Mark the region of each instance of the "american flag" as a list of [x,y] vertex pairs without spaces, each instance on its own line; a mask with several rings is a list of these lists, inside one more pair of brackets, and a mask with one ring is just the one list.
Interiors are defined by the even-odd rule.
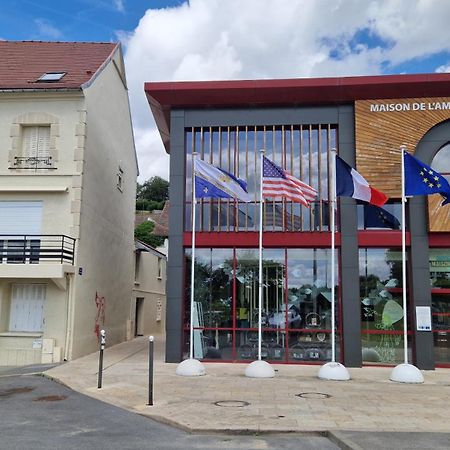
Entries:
[[268,197],[276,199],[284,198],[291,201],[300,203],[303,205],[308,207],[311,201],[315,199],[317,195],[317,191],[307,184],[294,177],[280,167],[275,164],[264,156],[263,157],[263,180],[262,191],[263,197]]

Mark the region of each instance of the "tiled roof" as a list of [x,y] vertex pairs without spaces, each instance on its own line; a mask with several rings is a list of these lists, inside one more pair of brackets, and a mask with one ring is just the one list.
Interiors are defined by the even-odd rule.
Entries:
[[[90,80],[97,71],[110,56],[119,44],[113,43],[64,42],[18,41],[0,41],[0,89],[77,89]],[[36,82],[42,75],[49,72],[66,72],[63,78],[56,82]]]

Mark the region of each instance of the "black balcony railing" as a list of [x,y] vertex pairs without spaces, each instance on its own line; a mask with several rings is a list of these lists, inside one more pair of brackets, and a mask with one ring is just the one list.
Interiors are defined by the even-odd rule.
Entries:
[[51,155],[46,157],[14,157],[14,163],[12,168],[19,169],[54,169]]
[[0,263],[7,264],[34,264],[45,263],[74,264],[75,239],[64,235],[0,235]]

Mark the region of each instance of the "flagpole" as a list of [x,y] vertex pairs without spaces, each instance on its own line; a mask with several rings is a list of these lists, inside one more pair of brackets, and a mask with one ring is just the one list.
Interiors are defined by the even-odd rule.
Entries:
[[263,162],[264,150],[260,150],[260,192],[259,225],[259,274],[258,297],[258,360],[261,361],[262,333],[262,307],[263,285],[263,272],[262,261],[263,251],[262,247],[263,233]]
[[392,371],[389,380],[404,383],[423,383],[424,379],[419,369],[413,365],[408,363],[408,352],[407,329],[408,318],[407,303],[407,290],[406,267],[406,205],[407,199],[405,193],[405,176],[404,157],[406,150],[406,146],[400,146],[401,154],[401,203],[402,209],[401,213],[402,217],[402,290],[403,316],[403,328],[404,350],[404,363],[396,366]]
[[331,300],[331,323],[332,327],[331,334],[332,356],[331,362],[335,363],[336,359],[335,336],[335,227],[336,201],[336,149],[332,149],[332,170],[331,191],[332,212],[330,220],[331,231]]
[[401,208],[402,226],[402,290],[403,312],[404,344],[404,363],[408,365],[408,356],[407,333],[407,299],[406,268],[406,204],[405,187],[404,164],[404,156],[405,148],[403,145],[401,148],[401,196],[402,194],[401,202],[402,210]]
[[186,376],[200,376],[206,374],[203,364],[194,358],[194,305],[195,283],[195,259],[196,215],[196,206],[197,202],[196,198],[195,179],[195,163],[197,154],[194,150],[192,153],[192,226],[191,265],[191,276],[190,307],[190,327],[189,350],[189,358],[183,361],[177,366],[176,373],[177,375]]
[[[197,202],[196,198],[195,179],[195,173],[193,171],[192,184],[192,206],[193,210],[192,217],[192,231],[191,254],[191,281],[190,304],[190,337],[189,358],[193,359],[193,334],[194,325],[193,327],[194,317],[194,295],[195,291],[194,287],[195,279],[195,255],[196,233],[196,206]],[[195,171],[196,152],[192,152],[192,164]]]
[[349,380],[350,376],[348,371],[344,365],[336,361],[335,328],[335,273],[335,219],[337,198],[336,193],[336,148],[331,148],[331,176],[329,182],[331,185],[331,197],[332,209],[330,221],[331,233],[331,346],[332,352],[331,361],[321,366],[318,375],[319,378],[328,380],[345,381]]
[[263,200],[264,202],[263,191],[264,157],[265,149],[260,149],[260,176],[259,217],[259,270],[258,293],[258,359],[247,366],[245,373],[246,377],[261,378],[272,378],[275,376],[275,372],[271,365],[265,361],[263,361],[261,356],[262,338],[262,307],[263,285],[262,249],[263,229]]

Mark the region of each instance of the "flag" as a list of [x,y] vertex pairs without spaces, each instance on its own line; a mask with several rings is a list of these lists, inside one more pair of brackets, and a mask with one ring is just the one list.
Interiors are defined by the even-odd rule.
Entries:
[[263,157],[263,176],[262,191],[263,197],[268,197],[276,199],[284,198],[291,201],[300,203],[305,206],[309,206],[309,204],[317,195],[317,191],[307,184],[292,176],[289,172],[285,171],[264,156]]
[[368,182],[354,169],[352,168],[338,156],[336,156],[336,196],[351,197],[355,199],[361,200],[377,206],[382,206],[389,198],[383,193],[370,186]]
[[222,169],[218,168],[199,159],[195,159],[194,167],[195,185],[195,192],[196,198],[235,198],[245,202],[249,202],[252,200],[251,195],[247,191],[247,186],[245,182]]
[[430,167],[408,153],[404,151],[405,192],[405,196],[424,195],[428,195],[436,193],[440,193],[444,200],[441,205],[444,205],[450,202],[450,184],[442,175],[434,170]]
[[384,209],[377,206],[365,203],[364,206],[364,228],[388,228],[396,230],[400,230],[400,222],[395,216]]

